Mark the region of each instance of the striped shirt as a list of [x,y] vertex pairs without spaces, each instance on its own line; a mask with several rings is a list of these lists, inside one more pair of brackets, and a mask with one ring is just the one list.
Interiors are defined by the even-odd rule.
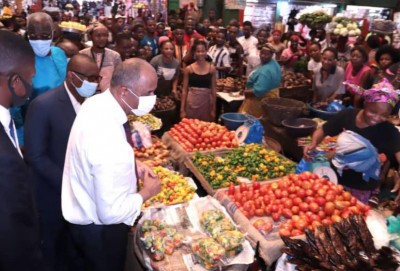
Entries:
[[[225,46],[219,47],[216,45],[210,47],[208,51],[208,55],[212,58],[215,67],[231,67],[230,62],[230,58],[228,49]],[[222,71],[217,71],[217,79],[224,78],[226,77],[227,73]]]

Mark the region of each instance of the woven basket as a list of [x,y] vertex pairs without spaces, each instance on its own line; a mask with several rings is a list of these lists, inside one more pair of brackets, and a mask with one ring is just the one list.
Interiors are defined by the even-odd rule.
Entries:
[[310,85],[301,85],[303,86],[285,87],[280,88],[280,97],[285,98],[297,100],[306,103],[310,102],[312,98],[312,91],[310,91]]
[[306,106],[304,102],[299,101],[291,99],[283,98],[266,98],[262,100],[262,106],[264,114],[273,125],[278,126],[282,126],[281,122],[286,119],[292,117],[296,118],[300,116],[305,112]]

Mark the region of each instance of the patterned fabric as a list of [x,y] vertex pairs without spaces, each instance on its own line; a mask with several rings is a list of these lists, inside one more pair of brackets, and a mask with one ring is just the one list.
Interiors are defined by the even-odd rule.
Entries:
[[365,90],[361,87],[357,85],[351,83],[347,81],[343,83],[348,86],[348,90],[351,92],[362,96],[366,102],[370,103],[374,102],[387,103],[394,107],[399,100],[399,95],[400,91],[399,89],[395,90],[393,86],[389,82],[385,77],[381,82],[373,85],[371,89]]
[[355,197],[362,203],[364,204],[368,204],[371,197],[371,196],[379,194],[379,188],[375,188],[377,189],[371,191],[369,190],[360,190],[351,188],[344,186],[344,189],[349,192]]

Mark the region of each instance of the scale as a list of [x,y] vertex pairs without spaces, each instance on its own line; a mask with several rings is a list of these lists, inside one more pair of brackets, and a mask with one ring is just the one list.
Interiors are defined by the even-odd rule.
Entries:
[[335,172],[331,167],[324,166],[320,166],[314,169],[313,173],[317,174],[320,178],[325,178],[329,180],[331,182],[337,185],[338,184],[338,180],[337,176]]
[[255,120],[248,118],[248,120],[234,132],[237,140],[239,144],[247,144],[256,143],[261,144],[263,139],[264,129],[260,122],[257,120]]

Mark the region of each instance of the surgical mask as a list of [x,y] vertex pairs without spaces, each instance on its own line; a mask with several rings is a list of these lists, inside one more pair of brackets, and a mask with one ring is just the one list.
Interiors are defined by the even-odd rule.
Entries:
[[144,96],[142,96],[138,97],[134,92],[127,88],[129,91],[131,93],[136,97],[138,98],[138,108],[136,109],[132,108],[125,100],[121,98],[121,99],[125,104],[127,106],[131,109],[132,113],[136,115],[137,116],[142,116],[149,113],[153,108],[156,102],[156,95]]
[[19,75],[18,75],[25,88],[26,92],[24,96],[22,97],[18,96],[15,91],[14,87],[12,87],[11,82],[13,75],[9,78],[8,82],[8,86],[11,93],[13,97],[13,107],[17,107],[25,105],[30,98],[32,94],[33,90],[33,87]]
[[52,39],[48,39],[50,40],[29,40],[29,42],[34,52],[37,56],[43,57],[47,56],[49,52],[51,47]]
[[73,72],[72,72],[82,83],[81,87],[76,87],[71,80],[71,83],[75,88],[80,96],[86,98],[90,97],[96,92],[98,85],[98,83],[92,82],[86,81],[88,80],[83,80]]

